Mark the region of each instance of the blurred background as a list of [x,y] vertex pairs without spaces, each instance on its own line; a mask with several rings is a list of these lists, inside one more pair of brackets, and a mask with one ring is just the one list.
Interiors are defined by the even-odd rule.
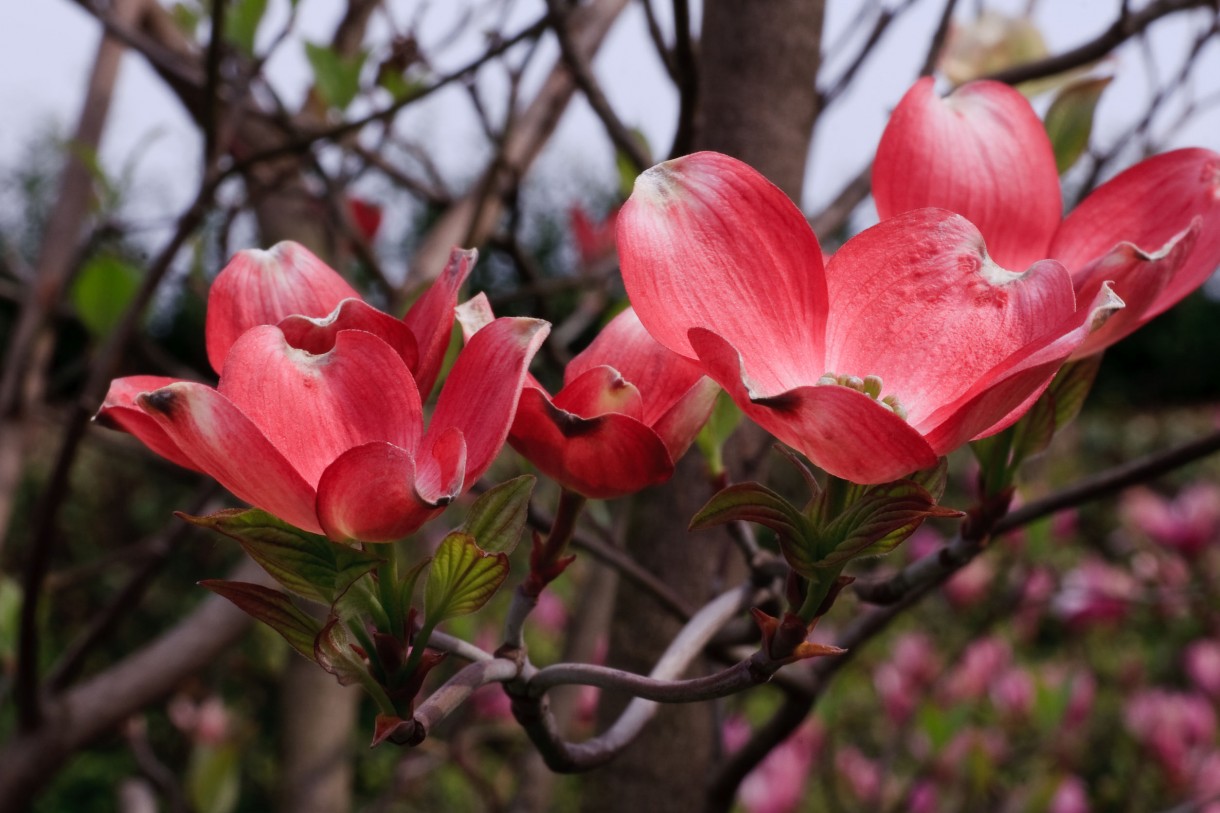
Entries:
[[[716,148],[751,162],[802,205],[827,253],[874,221],[867,170],[889,111],[920,73],[934,72],[943,89],[981,75],[1019,83],[1041,114],[1058,105],[1072,123],[1056,143],[1071,159],[1063,177],[1067,205],[1141,157],[1185,145],[1220,149],[1220,11],[1214,2],[839,0],[588,0],[344,0],[48,0],[0,8],[0,489],[0,810],[80,811],[717,810],[787,810],[1220,811],[1220,465],[1212,458],[1010,534],[866,647],[796,733],[739,782],[724,771],[731,754],[800,690],[770,686],[718,703],[668,710],[627,755],[587,777],[554,777],[540,764],[498,691],[486,691],[418,749],[366,748],[374,712],[266,630],[230,613],[214,624],[196,582],[238,567],[238,547],[172,518],[232,504],[220,488],[89,422],[111,377],[144,372],[210,381],[202,334],[208,283],[236,250],[292,239],[309,245],[384,310],[400,314],[440,270],[452,244],[481,249],[469,293],[486,292],[498,313],[543,316],[556,326],[533,372],[548,383],[626,301],[616,270],[612,220],[638,171],[671,155]],[[712,492],[704,460],[692,451],[671,484],[588,511],[578,565],[541,607],[530,630],[533,660],[599,660],[644,672],[680,623],[673,609],[589,550],[612,547],[662,579],[685,606],[699,606],[734,574],[725,539],[686,536],[686,521]],[[1215,281],[1107,353],[1085,412],[1023,476],[1017,501],[1033,501],[1092,473],[1220,430],[1220,286]],[[730,447],[730,475],[793,489],[795,477],[748,429]],[[573,735],[592,734],[623,702],[582,690],[556,700]],[[929,527],[873,568],[881,574],[937,549],[953,530]],[[494,648],[502,606],[450,631]],[[969,505],[974,475],[967,456],[955,457],[948,505]],[[489,482],[530,469],[507,448]],[[460,507],[420,533],[423,546],[459,521]],[[827,619],[828,635],[858,607],[848,600]],[[536,506],[554,511],[554,487],[540,485]]]

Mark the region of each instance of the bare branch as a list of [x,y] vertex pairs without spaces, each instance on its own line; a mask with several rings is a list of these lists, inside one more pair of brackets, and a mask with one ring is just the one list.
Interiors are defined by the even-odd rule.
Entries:
[[585,58],[574,45],[568,30],[568,13],[559,0],[546,0],[550,15],[551,27],[555,34],[565,63],[575,82],[598,117],[617,150],[631,161],[638,173],[652,165],[652,160],[640,141],[623,123],[610,105]]

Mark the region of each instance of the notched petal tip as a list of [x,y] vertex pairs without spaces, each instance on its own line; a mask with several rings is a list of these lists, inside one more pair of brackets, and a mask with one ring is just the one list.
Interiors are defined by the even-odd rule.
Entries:
[[1111,281],[1104,281],[1091,306],[1088,324],[1090,332],[1098,330],[1117,312],[1126,307],[1126,303],[1114,292]]
[[172,416],[181,401],[178,393],[169,387],[141,394],[136,397],[136,403],[148,412],[156,412],[168,416]]

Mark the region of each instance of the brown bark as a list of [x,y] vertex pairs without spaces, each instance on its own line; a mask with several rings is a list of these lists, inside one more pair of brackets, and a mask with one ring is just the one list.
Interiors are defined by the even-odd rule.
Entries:
[[[700,52],[699,99],[694,147],[721,151],[751,163],[793,198],[799,200],[817,107],[816,85],[824,4],[822,0],[710,0],[705,6]],[[719,736],[712,703],[665,707],[640,738],[613,763],[589,778],[584,813],[621,810],[688,811],[701,809],[705,803],[704,777],[710,776]],[[639,496],[628,545],[631,554],[689,602],[701,604],[711,595],[713,580],[720,576],[727,540],[705,532],[696,537],[686,531],[687,522],[711,494],[701,458],[688,455],[669,484]],[[647,596],[622,583],[609,649],[611,666],[646,672],[676,631],[678,625]],[[756,448],[757,428],[743,428],[750,437],[736,439],[742,448]],[[618,710],[610,705],[602,714]]]

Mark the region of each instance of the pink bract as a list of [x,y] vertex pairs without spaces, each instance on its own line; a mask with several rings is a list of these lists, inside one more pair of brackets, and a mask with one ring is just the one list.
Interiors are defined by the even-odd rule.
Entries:
[[780,190],[745,164],[718,153],[701,153],[663,163],[641,175],[619,218],[619,245],[624,282],[641,323],[663,346],[698,363],[754,421],[830,473],[858,483],[883,483],[933,465],[937,459],[972,439],[998,432],[1015,422],[1099,323],[1120,305],[1103,285],[1095,298],[1078,306],[1070,277],[1059,262],[1039,262],[1021,274],[1005,270],[991,261],[979,232],[967,219],[942,209],[922,209],[891,218],[848,241],[823,267],[821,248],[801,213]]
[[360,301],[339,275],[298,244],[280,244],[269,251],[240,252],[218,277],[210,293],[207,344],[211,364],[222,371],[218,386],[146,376],[115,380],[98,415],[98,422],[133,433],[154,451],[175,462],[211,475],[238,497],[305,530],[325,533],[334,540],[389,541],[414,531],[483,475],[505,441],[530,360],[550,327],[533,319],[499,319],[461,353],[443,388],[430,424],[425,429],[422,405],[438,373],[453,323],[457,291],[474,262],[474,252],[455,251],[444,274],[401,321]]
[[1100,186],[1063,220],[1056,166],[1049,137],[1025,97],[1006,85],[989,81],[967,83],[942,100],[935,92],[932,78],[924,78],[909,90],[894,112],[879,145],[873,172],[873,192],[882,219],[927,206],[941,207],[962,214],[979,228],[998,263],[1015,268],[1049,256],[1063,263],[1070,273],[1079,299],[1088,301],[1107,280],[1127,306],[1074,352],[1076,359],[1101,351],[1173,305],[1202,284],[1220,263],[1220,154],[1204,149],[1181,149],[1147,159]]
[[[676,462],[687,450],[710,413],[720,388],[695,364],[659,345],[645,330],[630,307],[611,320],[592,343],[566,365],[563,388],[552,398],[536,379],[528,379],[509,436],[509,444],[556,482],[587,497],[605,499],[623,496],[670,479]],[[491,319],[490,307],[480,295],[458,309],[464,328],[470,336]]]

